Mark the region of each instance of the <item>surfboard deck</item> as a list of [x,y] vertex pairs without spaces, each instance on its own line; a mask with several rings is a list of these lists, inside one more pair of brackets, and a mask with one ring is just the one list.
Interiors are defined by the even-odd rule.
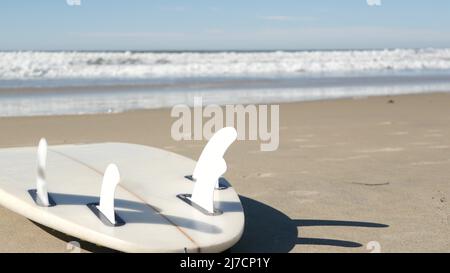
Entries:
[[[241,237],[244,229],[244,214],[238,195],[231,186],[221,190],[215,190],[215,207],[222,213],[214,215],[209,215],[183,201],[178,195],[193,193],[194,182],[185,177],[192,174],[196,161],[174,153],[159,149],[140,145],[123,143],[101,143],[95,144],[50,146],[48,150],[47,167],[47,181],[49,195],[56,205],[49,207],[37,206],[30,193],[36,186],[36,147],[25,147],[0,149],[0,204],[5,207],[38,223],[80,239],[113,249],[126,252],[221,252],[233,246]],[[121,175],[121,181],[116,190],[115,199],[115,212],[126,224],[119,226],[107,226],[92,211],[87,204],[98,203],[104,169],[112,162],[118,165]]]

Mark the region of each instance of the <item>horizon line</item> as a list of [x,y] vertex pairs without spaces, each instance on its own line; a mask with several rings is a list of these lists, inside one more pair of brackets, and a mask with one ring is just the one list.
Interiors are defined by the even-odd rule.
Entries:
[[278,51],[285,52],[312,51],[371,51],[394,50],[401,49],[405,50],[430,49],[450,49],[450,47],[443,46],[443,47],[437,46],[439,47],[428,46],[430,47],[385,47],[363,48],[317,48],[295,49],[0,49],[0,52],[157,52],[166,53],[189,52],[280,52]]

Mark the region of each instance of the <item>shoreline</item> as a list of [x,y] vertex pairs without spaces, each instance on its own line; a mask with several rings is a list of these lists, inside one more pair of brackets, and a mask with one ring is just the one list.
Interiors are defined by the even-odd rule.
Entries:
[[[280,89],[276,92],[265,90],[236,90],[236,96],[230,96],[234,90],[212,90],[195,92],[191,91],[182,93],[176,90],[167,91],[146,91],[138,89],[125,91],[119,89],[113,92],[105,91],[93,92],[87,89],[79,92],[73,92],[63,87],[63,93],[46,89],[44,93],[33,93],[36,89],[20,89],[16,90],[6,89],[11,94],[6,93],[2,94],[0,88],[0,101],[5,109],[0,109],[0,118],[33,117],[68,116],[99,115],[119,114],[137,111],[168,110],[175,105],[187,105],[192,108],[196,98],[201,97],[204,107],[211,104],[223,106],[228,105],[246,105],[250,104],[261,105],[268,105],[345,100],[359,100],[380,97],[429,95],[450,93],[446,88],[440,89],[434,88],[430,91],[414,90],[405,91],[401,89],[396,91],[378,90],[382,92],[375,95],[373,90],[367,94],[354,92],[359,89],[354,87],[346,90],[347,95],[341,94],[344,89],[335,89],[326,90],[331,94],[321,93],[325,90],[317,90],[311,94],[303,94],[294,89]],[[256,94],[264,94],[258,98]]]
[[[420,92],[416,93],[414,92],[402,94],[382,95],[366,95],[330,98],[318,99],[310,99],[298,101],[281,101],[267,102],[253,103],[256,105],[271,105],[275,104],[284,105],[303,104],[312,103],[328,102],[343,101],[355,101],[371,99],[382,98],[418,96],[432,96],[450,94],[450,91],[431,91],[429,92]],[[174,106],[165,106],[161,107],[144,109],[134,109],[126,110],[122,112],[111,112],[91,113],[69,114],[49,114],[43,115],[21,116],[0,116],[0,119],[31,118],[60,117],[94,116],[111,115],[117,115],[131,113],[136,113],[150,111],[166,111],[170,110]],[[20,89],[19,92],[25,92],[25,94],[31,94],[35,88],[26,88],[24,89]],[[68,89],[65,87],[63,88],[56,88],[56,92],[66,90]],[[223,107],[227,104],[219,104],[220,107]],[[247,105],[249,103],[242,103],[243,105]],[[0,94],[2,89],[0,87]],[[91,91],[86,90],[87,93]],[[193,108],[191,105],[189,108]],[[206,106],[205,104],[202,106]]]

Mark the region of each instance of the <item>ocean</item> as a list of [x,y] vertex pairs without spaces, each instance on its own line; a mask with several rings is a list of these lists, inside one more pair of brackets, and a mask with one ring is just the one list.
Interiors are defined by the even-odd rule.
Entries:
[[169,107],[178,104],[192,105],[195,96],[202,96],[204,104],[224,104],[271,103],[342,98],[450,91],[450,49],[426,49],[286,51],[162,52],[12,52],[0,52],[0,116],[70,115],[77,114],[114,113],[142,109]]

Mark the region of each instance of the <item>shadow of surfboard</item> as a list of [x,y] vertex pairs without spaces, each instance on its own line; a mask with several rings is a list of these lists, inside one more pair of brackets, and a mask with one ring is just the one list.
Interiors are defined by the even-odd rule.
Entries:
[[[323,238],[309,238],[299,237],[298,227],[327,226],[362,227],[369,228],[386,228],[388,225],[378,223],[351,221],[329,220],[299,219],[292,219],[280,211],[274,208],[250,198],[244,196],[240,196],[241,201],[245,214],[245,227],[243,235],[240,241],[227,252],[236,253],[285,253],[290,251],[297,245],[318,245],[351,248],[361,247],[363,245],[357,242]],[[76,241],[80,241],[81,248],[88,251],[100,253],[117,252],[117,251],[80,240],[42,225],[34,223],[47,232],[65,242]],[[84,196],[85,200],[75,196],[66,196],[64,199],[70,204],[76,205],[78,203],[84,204],[84,202],[97,202],[99,197],[94,197]],[[117,208],[132,208],[139,212],[137,205],[141,204],[127,201],[123,202],[117,199]],[[236,210],[240,205],[236,203]],[[229,212],[233,211],[231,206]]]
[[315,245],[332,246],[348,248],[355,248],[360,247],[363,245],[357,242],[322,238],[305,238],[299,236],[298,228],[316,226],[339,226],[354,227],[377,228],[386,228],[388,225],[377,223],[350,221],[328,220],[302,219],[292,219],[280,211],[267,205],[252,199],[242,196],[240,196],[245,215],[245,226],[244,233],[240,241],[228,251],[239,253],[251,252],[256,253],[285,253],[290,251],[297,245]]

